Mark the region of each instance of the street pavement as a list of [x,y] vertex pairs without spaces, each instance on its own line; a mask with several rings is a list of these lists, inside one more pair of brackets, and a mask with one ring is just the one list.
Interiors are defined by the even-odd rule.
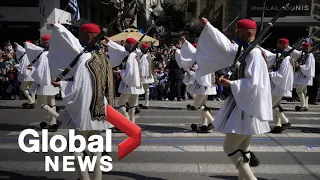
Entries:
[[[237,179],[237,171],[223,150],[223,143],[224,135],[212,131],[208,133],[195,133],[190,130],[191,123],[200,122],[200,112],[191,112],[186,110],[186,105],[193,101],[178,102],[174,101],[151,101],[151,109],[143,110],[138,114],[137,123],[142,129],[142,145],[133,152],[120,161],[117,161],[117,145],[125,139],[126,135],[122,133],[113,133],[113,151],[110,155],[113,159],[113,171],[103,174],[103,179],[122,180],[136,179],[140,180],[193,180],[197,179],[212,180]],[[313,180],[320,179],[320,106],[310,105],[308,112],[295,112],[294,107],[299,104],[284,101],[283,105],[285,113],[292,123],[292,127],[281,134],[268,134],[253,136],[251,148],[259,159],[261,164],[252,170],[260,180],[268,179],[287,180]],[[13,100],[15,101],[0,101],[0,179],[29,180],[38,180],[42,179],[53,180],[75,180],[79,177],[76,172],[44,172],[44,155],[57,156],[71,155],[67,152],[57,154],[49,150],[49,153],[25,153],[18,147],[18,136],[23,129],[34,128],[42,121],[50,121],[48,114],[39,109],[25,110],[20,108],[23,101]],[[223,102],[209,101],[208,106],[212,109],[211,114],[215,115]],[[66,131],[60,130],[49,135],[59,134],[67,137]],[[58,101],[58,105],[63,109],[62,102]],[[62,169],[62,163],[58,166]],[[62,158],[58,159],[62,162]]]

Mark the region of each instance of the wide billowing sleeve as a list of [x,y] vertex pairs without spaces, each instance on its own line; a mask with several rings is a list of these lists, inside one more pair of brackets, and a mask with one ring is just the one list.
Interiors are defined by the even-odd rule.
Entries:
[[[84,49],[81,45],[78,39],[66,28],[62,25],[58,23],[55,23],[52,30],[48,57],[49,61],[49,64],[51,75],[55,78],[61,74],[74,60],[83,50]],[[75,74],[75,68],[72,68],[66,76],[64,77],[65,79],[73,77]],[[78,60],[77,64],[79,62],[79,58]]]
[[145,77],[149,76],[149,63],[147,57],[148,59],[148,54],[144,54],[140,59],[140,67],[139,67],[141,72],[141,76]]
[[120,75],[122,80],[123,80],[126,85],[133,87],[139,87],[140,85],[139,67],[136,59],[136,55],[135,53],[131,53],[128,58],[126,63],[126,67],[125,69],[120,71]]
[[233,64],[238,48],[238,44],[233,44],[228,38],[217,29],[215,28],[208,22],[202,31],[197,44],[196,59],[195,59],[199,66],[199,73],[202,75],[206,75],[208,74],[229,66],[229,65]]
[[276,54],[273,53],[266,49],[262,48],[261,48],[264,52],[266,56],[268,65],[268,69],[269,68],[274,65],[274,64],[276,60]]
[[181,49],[180,58],[181,62],[180,62],[183,69],[186,70],[190,68],[195,62],[195,57],[196,49],[192,44],[187,41],[185,41],[182,46]]
[[271,96],[270,81],[266,65],[259,49],[256,48],[250,52],[250,53],[246,58],[245,78],[242,78],[238,80],[231,81],[230,86],[234,97],[239,108],[248,114],[259,119],[264,120],[272,120],[272,103]]
[[34,70],[31,75],[33,79],[34,79],[37,84],[45,85],[47,86],[51,84],[51,78],[49,66],[47,55],[47,51],[40,56],[38,61],[34,64]]
[[275,72],[271,72],[270,75],[272,82],[278,87],[283,90],[289,91],[287,90],[292,90],[293,78],[293,70],[292,66],[290,62],[290,56],[287,56],[282,62],[279,69]]
[[23,56],[27,56],[23,53],[25,53],[25,50],[22,46],[18,45],[17,44],[16,50],[16,54],[17,60],[19,60],[18,64],[15,65],[15,69],[16,67],[18,71],[21,75],[22,74],[21,70],[22,72],[23,60]]
[[[293,59],[294,57],[294,60],[298,60],[301,56],[302,55],[302,51],[294,50],[293,51],[290,55]],[[293,47],[289,47],[289,51],[291,48]]]
[[110,62],[112,67],[115,67],[120,65],[124,59],[128,54],[128,53],[124,47],[110,40],[107,45],[108,45],[108,53]]
[[313,54],[311,52],[308,56],[308,57],[305,64],[304,65],[300,65],[301,72],[304,73],[302,74],[308,77],[315,77],[315,59]]
[[28,60],[29,58],[30,63],[35,60],[38,55],[43,52],[44,49],[41,47],[40,47],[28,42],[25,42],[25,50],[27,54]]
[[176,49],[175,54],[175,59],[177,63],[180,68],[183,68],[181,62],[181,50],[180,49]]

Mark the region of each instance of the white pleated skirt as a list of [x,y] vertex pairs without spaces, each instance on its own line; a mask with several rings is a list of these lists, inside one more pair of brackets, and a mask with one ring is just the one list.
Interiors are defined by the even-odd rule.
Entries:
[[292,96],[292,91],[287,91],[282,89],[278,87],[272,82],[270,83],[271,85],[271,94],[274,96],[279,96],[291,98]]
[[226,99],[224,103],[221,107],[216,116],[214,123],[214,131],[221,132],[219,133],[227,134],[232,133],[242,135],[251,135],[262,134],[270,132],[270,128],[269,121],[260,120],[247,114],[247,113],[243,111],[236,105],[232,108],[234,102],[235,102],[232,95]]
[[187,85],[189,85],[194,84],[196,79],[195,78],[195,73],[191,71],[190,73],[186,72],[185,71],[185,76],[182,82]]
[[[72,117],[68,111],[66,110],[68,109],[65,109],[60,112],[59,113],[58,120],[61,121],[61,125],[60,125],[59,129],[73,129],[81,131],[103,131],[110,128],[115,127],[106,120],[99,120],[101,121],[96,120],[92,120],[91,117],[89,110],[88,111],[86,118],[80,119],[72,119]],[[107,102],[106,98],[105,100],[105,104]],[[71,112],[74,114],[75,114],[75,112]]]
[[211,87],[206,87],[201,85],[196,82],[194,83],[189,85],[188,88],[188,92],[193,95],[215,95],[217,94],[216,87],[215,85]]
[[131,94],[140,95],[145,93],[144,88],[142,86],[138,88],[138,87],[127,86],[124,82],[125,81],[121,81],[119,86],[118,91],[121,94]]
[[149,84],[154,83],[154,79],[153,76],[149,76],[151,77],[142,77],[141,79],[141,83],[144,84]]

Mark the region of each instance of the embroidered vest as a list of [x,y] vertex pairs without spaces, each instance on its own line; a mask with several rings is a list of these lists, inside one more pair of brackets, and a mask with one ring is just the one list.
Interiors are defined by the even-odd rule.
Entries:
[[113,89],[113,76],[109,77],[112,72],[112,70],[108,61],[106,61],[105,56],[104,54],[98,51],[92,51],[91,54],[92,54],[92,58],[87,61],[86,64],[90,72],[93,82],[92,86],[93,90],[92,100],[90,106],[90,111],[92,120],[105,120],[106,116],[105,108],[104,99],[105,90],[108,89],[108,101],[112,103],[113,97],[111,96],[114,96]]

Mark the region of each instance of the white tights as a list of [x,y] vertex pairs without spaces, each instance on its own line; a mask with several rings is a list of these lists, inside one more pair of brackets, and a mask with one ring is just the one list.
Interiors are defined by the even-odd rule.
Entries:
[[[138,97],[138,95],[132,94],[121,94],[119,98],[118,105],[120,109],[120,111],[125,117],[129,119],[134,123],[135,123],[135,111],[137,103]],[[126,109],[126,105],[127,101],[129,105],[129,113],[127,113]]]
[[36,103],[35,102],[35,94],[31,94],[31,97],[29,93],[28,87],[30,88],[33,82],[29,82],[31,81],[27,82],[21,82],[20,90],[21,88],[21,90],[27,98],[29,102],[27,103],[32,104]]
[[301,103],[301,107],[308,107],[308,103],[307,90],[307,85],[297,85],[296,90],[297,93]]
[[[199,107],[203,110],[201,118],[202,124],[203,125],[209,126],[207,125],[211,123],[213,123],[214,119],[210,113],[207,109],[204,109],[207,107],[205,107],[207,103],[208,95],[196,95],[194,99],[194,104],[192,105],[196,108],[200,108]],[[209,119],[209,123],[208,122]]]
[[281,127],[283,123],[284,124],[288,123],[289,121],[283,112],[282,113],[278,106],[281,105],[282,100],[282,96],[272,96],[272,105],[274,109],[274,120],[275,126],[277,126]]
[[[91,159],[93,155],[94,156],[97,156],[97,160],[95,166],[93,174],[93,180],[102,180],[102,172],[100,168],[101,162],[100,164],[100,159],[102,155],[102,153],[101,152],[93,153],[87,152]],[[74,152],[73,154],[75,157],[75,167],[80,177],[80,180],[90,180],[90,175],[89,177],[88,169],[85,169],[85,171],[81,171],[77,156],[83,157],[84,154],[81,152]],[[78,135],[81,135],[88,141],[88,139],[91,135],[100,135],[100,132],[98,131],[76,131],[77,136]],[[87,145],[88,143],[87,141]]]
[[39,108],[46,110],[51,116],[51,120],[50,125],[58,124],[56,119],[59,115],[56,111],[55,96],[38,95],[37,98],[37,107],[41,107]]
[[[227,134],[224,140],[224,144],[223,149],[224,147],[224,152],[228,155],[240,149],[245,152],[246,152],[250,151],[250,145],[251,137],[252,136],[248,135]],[[244,163],[242,159],[244,155],[240,152],[238,152],[233,155],[229,156],[229,157],[238,170],[238,179],[241,180],[257,180],[257,179],[254,175],[249,164],[250,163]]]

